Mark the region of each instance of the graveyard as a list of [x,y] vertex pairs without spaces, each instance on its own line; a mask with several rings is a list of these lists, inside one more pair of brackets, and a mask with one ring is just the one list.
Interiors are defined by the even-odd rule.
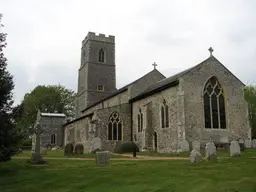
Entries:
[[[21,191],[35,191],[39,192],[43,191],[68,192],[74,191],[78,192],[91,191],[89,192],[100,191],[120,191],[124,192],[135,191],[192,191],[197,192],[210,191],[229,192],[251,192],[256,191],[256,149],[247,149],[241,152],[240,156],[230,157],[229,151],[217,151],[217,159],[209,161],[205,159],[205,153],[202,153],[203,158],[201,162],[192,164],[189,160],[188,153],[181,153],[176,157],[184,157],[184,160],[174,158],[176,154],[164,154],[139,152],[137,158],[133,158],[131,154],[125,154],[125,159],[121,159],[122,155],[111,156],[109,164],[105,165],[96,165],[94,154],[85,154],[79,157],[65,157],[62,152],[54,151],[50,152],[42,157],[48,161],[47,165],[29,165],[27,162],[31,155],[30,150],[14,157],[10,162],[0,164],[0,191],[8,192]],[[155,160],[149,159],[149,156],[159,157]],[[169,156],[169,160],[164,158]]]

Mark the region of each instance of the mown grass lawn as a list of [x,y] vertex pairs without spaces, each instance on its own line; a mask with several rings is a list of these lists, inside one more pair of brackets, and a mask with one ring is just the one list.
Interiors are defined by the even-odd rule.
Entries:
[[0,163],[0,192],[143,192],[189,192],[256,192],[256,157],[256,150],[246,150],[241,157],[231,158],[222,158],[215,162],[203,162],[199,164],[191,164],[186,160],[176,161],[178,160],[148,161],[113,161],[107,166],[99,166],[95,165],[95,161],[73,160],[66,159],[54,160],[49,160],[48,166],[27,166],[25,159],[14,159],[9,162],[4,163]]
[[[53,157],[64,158],[68,158],[64,156],[64,152],[59,150],[55,150],[57,151],[47,151],[47,154],[43,156],[47,158],[48,157]],[[86,154],[76,155],[74,153],[74,155],[67,157],[70,158],[95,158],[96,155],[93,153],[84,153]],[[32,153],[30,150],[24,150],[23,152],[17,155],[17,157],[31,157]],[[111,154],[111,158],[124,158],[123,156],[119,155]]]

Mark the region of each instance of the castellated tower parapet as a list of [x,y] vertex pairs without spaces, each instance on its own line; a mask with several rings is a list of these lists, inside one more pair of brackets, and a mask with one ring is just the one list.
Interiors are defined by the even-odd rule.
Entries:
[[97,35],[93,32],[88,32],[87,36],[85,38],[82,42],[82,47],[85,45],[88,40],[99,41],[109,43],[115,43],[115,36],[111,35],[107,36],[104,34],[99,33],[99,35]]

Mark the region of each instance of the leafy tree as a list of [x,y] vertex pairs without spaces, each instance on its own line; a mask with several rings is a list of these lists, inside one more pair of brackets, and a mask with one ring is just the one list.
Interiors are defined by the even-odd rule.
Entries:
[[0,13],[0,162],[6,161],[10,160],[13,155],[18,151],[18,149],[21,139],[19,132],[15,127],[13,119],[12,107],[11,107],[13,103],[12,96],[12,91],[14,88],[13,78],[11,74],[7,71],[7,60],[4,56],[3,50],[6,46],[6,38],[7,34],[3,33],[2,30],[3,25],[1,24],[1,20],[2,16]]
[[245,99],[248,103],[249,118],[251,127],[252,129],[252,138],[256,138],[256,86],[254,86],[250,85],[245,88]]
[[32,133],[27,131],[29,130],[34,131],[31,129],[35,122],[37,114],[38,108],[41,112],[50,113],[63,113],[70,117],[74,117],[75,103],[75,95],[74,91],[67,89],[63,86],[59,85],[51,85],[47,86],[43,85],[39,85],[33,89],[30,93],[25,94],[23,101],[20,105],[16,107],[16,112],[17,126],[23,129],[25,133]]

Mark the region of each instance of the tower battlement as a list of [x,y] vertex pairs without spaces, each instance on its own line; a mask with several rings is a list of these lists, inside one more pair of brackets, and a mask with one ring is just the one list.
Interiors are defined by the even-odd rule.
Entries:
[[111,35],[107,36],[104,34],[99,33],[98,35],[94,32],[88,32],[87,36],[85,38],[82,42],[82,46],[83,45],[89,40],[92,40],[104,42],[111,43],[115,43],[115,36]]

